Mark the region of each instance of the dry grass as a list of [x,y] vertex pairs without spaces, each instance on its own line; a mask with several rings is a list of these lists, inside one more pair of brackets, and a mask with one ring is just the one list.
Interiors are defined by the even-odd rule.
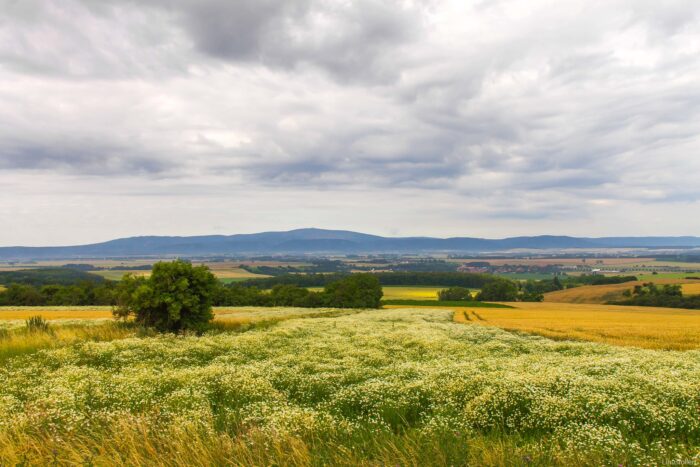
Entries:
[[612,301],[624,299],[623,294],[625,290],[630,290],[636,285],[641,285],[647,282],[653,282],[658,285],[669,284],[684,284],[684,293],[692,293],[686,290],[698,290],[693,293],[700,293],[700,281],[695,280],[673,279],[651,279],[644,281],[635,281],[618,284],[596,285],[576,287],[548,293],[544,297],[545,302],[562,303],[577,303],[602,304]]
[[[34,316],[40,316],[49,321],[62,320],[87,320],[112,318],[112,308],[108,306],[59,306],[51,307],[0,307],[0,322],[7,321],[24,320]],[[316,314],[326,312],[326,309],[321,309],[258,307],[216,307],[214,311],[215,319],[246,322],[275,318],[282,316],[286,318],[289,316],[296,317],[308,314]]]
[[3,333],[0,337],[0,361],[20,355],[34,352],[43,349],[60,347],[86,341],[108,341],[132,336],[136,333],[133,328],[110,321],[105,323],[87,326],[79,324],[60,326],[49,326],[49,332],[29,332],[24,329],[18,329]]
[[673,350],[700,349],[700,310],[691,310],[645,307],[636,307],[584,304],[533,303],[509,303],[516,308],[510,309],[500,309],[484,308],[475,309],[463,308],[455,309],[454,320],[458,322],[494,326],[509,330],[535,334],[554,339],[569,340],[581,340],[652,349]]
[[41,316],[47,320],[86,319],[111,318],[112,314],[111,307],[107,306],[61,307],[62,306],[50,307],[14,307],[0,307],[0,321],[9,320],[22,320],[27,319],[33,316]]
[[571,465],[568,459],[543,449],[526,445],[518,435],[495,437],[475,434],[468,436],[457,433],[452,436],[432,436],[413,431],[397,434],[378,432],[350,440],[331,432],[322,437],[298,436],[286,433],[272,435],[268,432],[252,427],[240,433],[217,432],[203,426],[205,421],[187,420],[159,429],[143,417],[128,416],[87,432],[58,435],[48,430],[17,429],[0,433],[0,459],[8,465],[193,466],[235,465],[242,466],[278,465],[304,467],[312,465],[361,466],[368,467],[390,465],[410,466],[431,465],[515,465],[512,460],[532,457],[534,465]]

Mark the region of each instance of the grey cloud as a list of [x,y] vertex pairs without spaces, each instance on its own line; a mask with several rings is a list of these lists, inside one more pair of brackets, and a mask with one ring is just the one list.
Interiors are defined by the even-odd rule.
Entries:
[[384,80],[394,78],[397,72],[388,56],[395,48],[410,40],[420,28],[419,16],[394,1],[362,1],[354,2],[303,0],[246,0],[234,2],[208,0],[200,2],[187,2],[182,5],[182,21],[200,50],[209,55],[226,60],[258,62],[272,67],[293,68],[305,65],[315,66],[327,71],[340,80],[373,79]]
[[122,147],[107,147],[92,143],[79,146],[72,146],[62,147],[58,144],[47,146],[24,146],[0,149],[0,170],[21,169],[60,171],[98,176],[122,174],[131,174],[135,175],[163,173],[171,169],[171,165],[155,158],[140,154],[134,148]]
[[0,172],[33,171],[108,178],[136,172],[151,180],[166,177],[198,186],[215,185],[217,194],[228,189],[290,190],[302,197],[322,188],[330,200],[349,190],[414,190],[430,200],[444,194],[457,206],[479,203],[484,218],[565,219],[575,207],[581,216],[595,218],[595,209],[580,208],[591,200],[659,205],[699,200],[696,176],[700,171],[700,89],[698,3],[619,0],[562,4],[508,1],[470,6],[469,2],[434,2],[427,11],[422,2],[313,0],[167,1],[161,0],[126,1],[0,2],[0,6],[15,5],[0,20]]

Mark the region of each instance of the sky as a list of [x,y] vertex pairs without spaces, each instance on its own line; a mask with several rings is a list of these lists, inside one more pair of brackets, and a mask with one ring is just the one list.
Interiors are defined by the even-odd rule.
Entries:
[[497,238],[519,235],[556,234],[579,236],[640,235],[700,235],[700,3],[696,0],[481,0],[475,1],[323,0],[0,0],[0,245],[54,245],[88,243],[135,235],[229,234],[311,227],[344,229],[389,236],[471,236]]

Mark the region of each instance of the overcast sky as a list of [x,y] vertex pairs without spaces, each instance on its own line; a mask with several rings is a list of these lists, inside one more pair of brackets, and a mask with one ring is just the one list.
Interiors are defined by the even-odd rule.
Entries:
[[477,1],[265,0],[0,0],[0,245],[48,245],[86,243],[133,235],[231,234],[304,227],[339,228],[383,235],[410,235],[502,237],[525,234],[612,235],[700,235],[700,2],[696,0],[481,0]]

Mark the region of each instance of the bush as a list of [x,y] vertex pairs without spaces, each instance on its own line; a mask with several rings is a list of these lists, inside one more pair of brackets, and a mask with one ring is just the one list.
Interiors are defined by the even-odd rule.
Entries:
[[518,289],[516,284],[508,280],[502,279],[496,279],[485,284],[477,295],[476,299],[480,301],[516,301],[518,298]]
[[472,300],[472,296],[470,291],[468,288],[460,287],[450,287],[450,288],[441,290],[437,292],[438,300],[443,301],[468,301]]
[[123,318],[133,315],[138,324],[162,331],[203,330],[213,318],[212,303],[217,282],[215,277],[206,266],[193,267],[189,262],[178,260],[173,262],[160,262],[154,265],[152,275],[148,278],[127,275],[119,285],[117,294],[118,304],[114,311],[115,316]]
[[372,274],[354,274],[344,279],[334,282],[326,286],[323,293],[326,306],[341,308],[379,308],[381,305],[381,299],[383,295],[383,291],[378,279]]

